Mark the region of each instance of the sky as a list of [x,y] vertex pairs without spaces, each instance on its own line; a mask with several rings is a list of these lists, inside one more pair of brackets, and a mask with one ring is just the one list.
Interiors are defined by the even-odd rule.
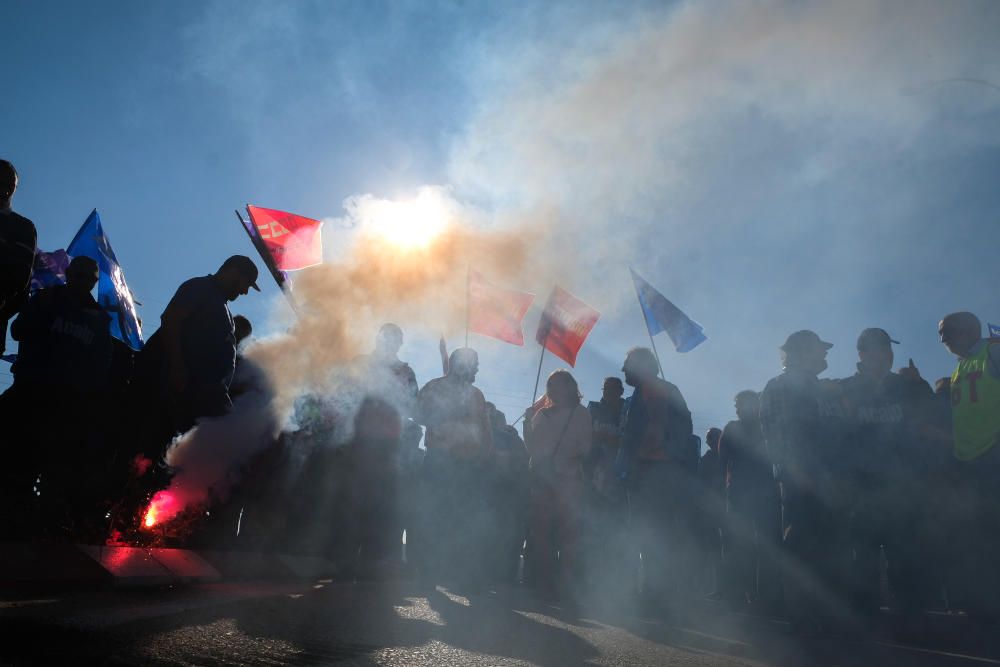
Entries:
[[[138,301],[147,337],[180,282],[213,271],[231,253],[253,253],[232,211],[248,202],[326,220],[323,239],[331,262],[343,257],[364,222],[345,201],[406,199],[431,186],[463,214],[456,224],[523,235],[525,260],[487,277],[499,284],[536,293],[523,349],[474,335],[469,343],[481,352],[480,388],[513,418],[529,403],[540,354],[533,337],[540,306],[557,283],[603,312],[574,369],[586,399],[598,399],[602,377],[618,373],[627,348],[649,343],[628,273],[629,265],[703,326],[710,340],[687,354],[676,353],[665,334],[655,340],[666,376],[684,392],[699,432],[733,418],[732,395],[761,387],[780,370],[778,347],[792,331],[809,327],[834,344],[826,378],[853,374],[856,337],[867,326],[885,327],[897,340],[897,367],[911,358],[929,381],[951,373],[954,362],[937,340],[936,323],[944,313],[965,309],[1000,324],[997,252],[1000,229],[1000,5],[994,2],[581,2],[162,2],[46,3],[7,1],[0,61],[5,101],[0,110],[0,156],[14,162],[22,177],[13,208],[36,222],[41,249],[63,248],[95,206]],[[463,344],[464,332],[436,321],[441,312],[428,301],[424,317],[409,311],[402,357],[412,363],[421,384],[440,373],[436,334],[445,328],[450,348]],[[262,278],[263,292],[238,299],[232,310],[252,318],[259,338],[282,335],[292,318],[277,289]],[[357,317],[355,337],[371,341],[379,314],[376,302],[371,317]],[[455,281],[463,281],[468,265],[451,260]],[[542,373],[565,365],[547,356]]]

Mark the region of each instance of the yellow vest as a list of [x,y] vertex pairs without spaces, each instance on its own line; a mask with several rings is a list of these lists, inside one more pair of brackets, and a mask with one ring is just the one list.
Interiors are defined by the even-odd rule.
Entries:
[[959,460],[970,461],[984,454],[992,448],[1000,438],[1000,380],[994,377],[987,365],[991,363],[988,357],[991,343],[987,342],[976,355],[960,360],[952,378],[951,390],[954,442],[954,454]]

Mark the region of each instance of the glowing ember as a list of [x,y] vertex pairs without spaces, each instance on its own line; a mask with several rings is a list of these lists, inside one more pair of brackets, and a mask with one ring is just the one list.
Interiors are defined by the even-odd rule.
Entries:
[[150,529],[171,519],[180,511],[181,507],[176,497],[168,491],[160,491],[155,494],[146,511],[142,522],[143,528]]

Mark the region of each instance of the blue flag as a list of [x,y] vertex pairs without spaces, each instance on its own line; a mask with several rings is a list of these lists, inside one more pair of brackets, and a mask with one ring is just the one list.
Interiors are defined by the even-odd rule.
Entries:
[[666,331],[678,352],[689,352],[707,339],[703,332],[703,327],[691,319],[630,268],[631,273],[650,336]]
[[992,324],[993,323],[988,323],[988,326],[990,338],[1000,338],[1000,326]]
[[101,224],[99,214],[95,209],[86,220],[66,250],[71,257],[87,256],[97,261],[100,273],[98,285],[98,303],[111,315],[110,334],[125,343],[135,350],[141,349],[143,342],[141,330],[133,296],[126,283],[124,275]]

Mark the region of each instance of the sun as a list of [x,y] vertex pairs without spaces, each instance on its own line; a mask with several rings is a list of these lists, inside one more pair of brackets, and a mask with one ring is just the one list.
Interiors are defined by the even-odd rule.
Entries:
[[372,231],[401,250],[413,250],[425,248],[446,228],[451,217],[451,212],[441,194],[431,189],[422,189],[414,199],[399,201],[381,200],[371,213],[369,225]]

